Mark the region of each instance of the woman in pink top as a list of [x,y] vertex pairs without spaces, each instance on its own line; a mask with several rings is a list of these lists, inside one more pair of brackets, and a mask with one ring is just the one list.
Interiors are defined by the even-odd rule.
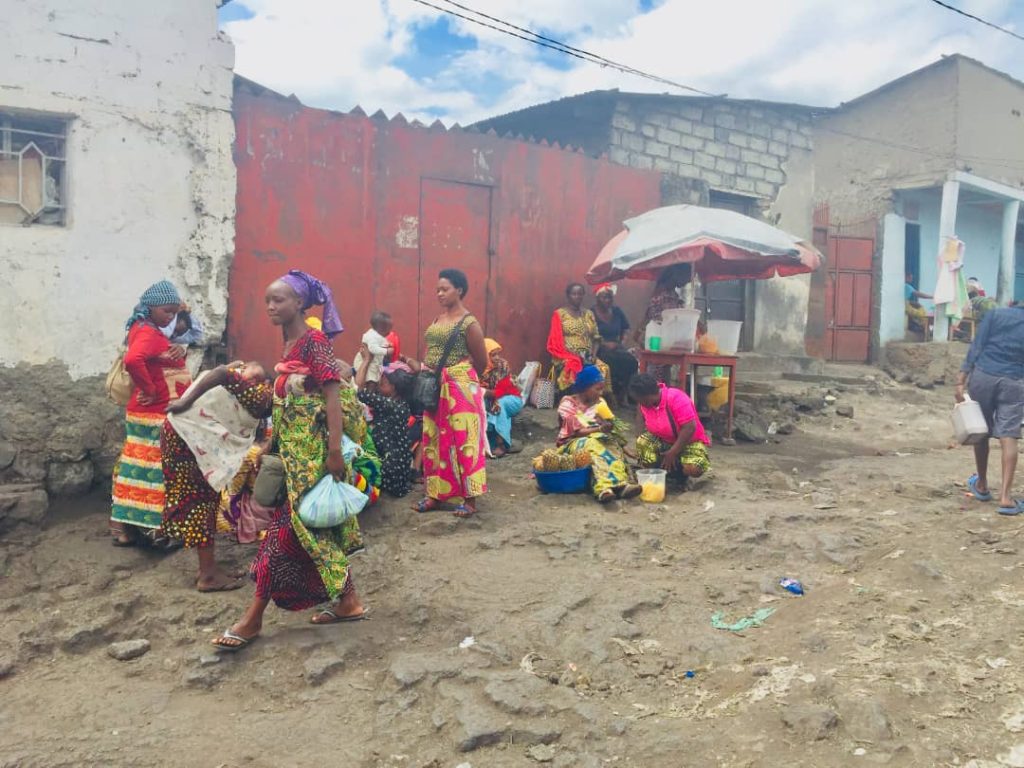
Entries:
[[640,373],[630,381],[630,394],[639,402],[639,412],[643,419],[645,431],[637,438],[637,455],[642,465],[649,467],[659,466],[672,474],[681,473],[684,479],[701,477],[711,469],[708,451],[710,439],[700,421],[692,400],[679,389],[667,387],[649,375]]

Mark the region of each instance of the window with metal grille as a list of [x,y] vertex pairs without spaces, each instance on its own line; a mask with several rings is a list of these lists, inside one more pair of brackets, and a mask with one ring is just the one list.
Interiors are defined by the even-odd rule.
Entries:
[[68,120],[63,117],[39,113],[0,110],[0,224],[61,226],[65,223],[66,205],[66,169],[65,146]]

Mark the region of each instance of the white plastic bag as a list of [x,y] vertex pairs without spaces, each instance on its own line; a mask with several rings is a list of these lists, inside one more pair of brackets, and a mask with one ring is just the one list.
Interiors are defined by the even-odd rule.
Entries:
[[335,481],[332,475],[328,474],[306,493],[299,504],[299,517],[303,524],[310,528],[329,528],[339,525],[349,518],[358,515],[369,501],[369,497],[347,483]]
[[527,362],[522,370],[516,378],[516,385],[520,389],[524,402],[530,402],[530,395],[534,385],[541,373],[541,364],[538,362]]

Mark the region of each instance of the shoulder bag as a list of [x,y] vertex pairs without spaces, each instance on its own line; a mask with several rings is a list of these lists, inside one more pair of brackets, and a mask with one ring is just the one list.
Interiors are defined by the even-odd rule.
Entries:
[[456,340],[469,314],[467,312],[450,333],[435,371],[429,371],[421,370],[417,375],[414,383],[412,398],[413,402],[425,411],[433,411],[437,409],[440,398],[440,380],[442,372],[447,365]]
[[127,348],[122,345],[106,377],[105,384],[105,391],[110,400],[119,406],[126,406],[131,398],[133,382],[124,364],[124,360]]

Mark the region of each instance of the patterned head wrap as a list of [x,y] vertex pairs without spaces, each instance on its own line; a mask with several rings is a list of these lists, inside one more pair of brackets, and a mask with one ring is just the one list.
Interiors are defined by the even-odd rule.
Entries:
[[596,296],[598,296],[604,293],[609,293],[614,296],[617,292],[617,286],[610,283],[603,283],[596,286],[594,290]]
[[140,298],[138,303],[135,307],[131,316],[126,324],[126,328],[130,328],[137,320],[144,320],[148,318],[152,307],[181,304],[181,298],[175,286],[167,280],[162,280],[148,287]]
[[303,310],[316,306],[323,306],[322,330],[327,336],[332,338],[343,331],[343,325],[329,286],[313,276],[299,270],[291,270],[285,275],[278,279],[290,286],[297,294],[301,300]]

